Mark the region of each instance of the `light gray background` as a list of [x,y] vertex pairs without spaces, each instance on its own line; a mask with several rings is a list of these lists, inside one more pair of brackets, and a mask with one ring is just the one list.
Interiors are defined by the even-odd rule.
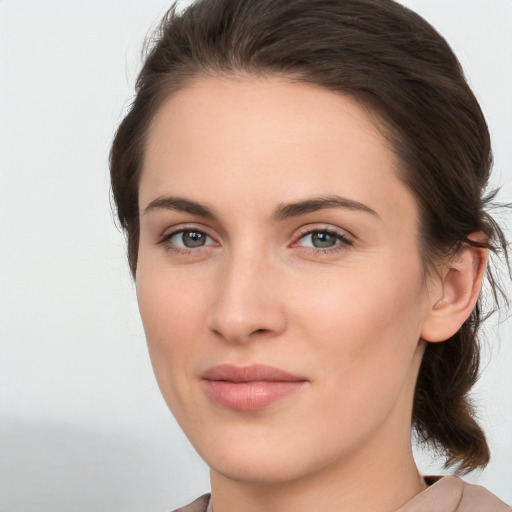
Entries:
[[[113,225],[109,204],[107,156],[112,134],[128,105],[140,59],[140,47],[145,36],[170,3],[164,0],[127,1],[1,0],[0,5],[0,467],[0,511],[121,512],[169,510],[208,490],[207,470],[187,442],[164,405],[152,375],[134,293],[125,260],[123,238]],[[447,37],[461,60],[486,113],[494,141],[496,182],[503,185],[502,200],[512,200],[512,148],[510,130],[512,119],[512,0],[404,0],[405,4],[419,11]],[[512,503],[512,320],[488,329],[491,359],[475,394],[494,454],[487,471],[469,477]],[[420,452],[417,459],[424,473],[440,472],[434,461]],[[501,345],[494,339],[501,332]]]

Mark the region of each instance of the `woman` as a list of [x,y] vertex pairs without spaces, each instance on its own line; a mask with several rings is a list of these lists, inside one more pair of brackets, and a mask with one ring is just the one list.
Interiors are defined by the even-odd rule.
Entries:
[[[490,493],[454,477],[421,477],[412,457],[410,437],[412,425],[424,439],[445,450],[449,463],[463,473],[486,465],[490,455],[467,395],[478,374],[477,332],[482,317],[480,293],[489,254],[507,248],[501,230],[485,210],[484,192],[491,165],[489,133],[481,111],[448,44],[420,17],[391,0],[201,0],[179,14],[171,8],[140,74],[134,104],[118,130],[111,151],[112,186],[120,220],[127,234],[129,259],[154,370],[164,398],[194,447],[211,468],[211,493],[180,510],[227,512],[327,510],[362,511],[470,510],[503,511],[511,509]],[[495,298],[500,288],[488,272]]]

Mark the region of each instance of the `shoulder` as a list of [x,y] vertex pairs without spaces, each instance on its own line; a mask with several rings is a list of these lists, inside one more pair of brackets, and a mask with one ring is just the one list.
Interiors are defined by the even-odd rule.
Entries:
[[498,498],[483,487],[470,484],[459,478],[454,476],[448,476],[444,477],[425,477],[425,480],[430,486],[403,507],[398,512],[512,512],[512,508]]
[[205,494],[185,506],[175,510],[172,512],[208,512],[208,507],[210,500],[210,494]]

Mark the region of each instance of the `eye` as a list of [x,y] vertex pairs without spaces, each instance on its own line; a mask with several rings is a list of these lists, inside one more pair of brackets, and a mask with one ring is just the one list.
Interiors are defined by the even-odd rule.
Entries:
[[194,248],[200,247],[206,245],[207,240],[209,237],[205,234],[199,231],[186,230],[175,234],[170,238],[171,243],[179,247]]
[[344,246],[351,245],[352,241],[342,234],[331,230],[327,230],[311,230],[303,234],[298,240],[295,245],[325,252],[332,250],[340,249]]
[[164,245],[168,245],[170,249],[178,251],[184,251],[196,249],[200,249],[202,247],[212,245],[216,245],[215,241],[205,233],[196,229],[182,229],[180,230],[165,234],[161,237],[160,243]]

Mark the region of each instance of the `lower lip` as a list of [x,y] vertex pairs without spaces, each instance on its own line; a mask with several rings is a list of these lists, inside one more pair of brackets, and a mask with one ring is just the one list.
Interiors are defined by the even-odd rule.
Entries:
[[202,380],[203,389],[208,397],[213,401],[219,405],[232,409],[244,411],[253,411],[261,409],[279,400],[296,392],[302,388],[306,381],[279,381],[245,382],[237,383],[225,381]]

